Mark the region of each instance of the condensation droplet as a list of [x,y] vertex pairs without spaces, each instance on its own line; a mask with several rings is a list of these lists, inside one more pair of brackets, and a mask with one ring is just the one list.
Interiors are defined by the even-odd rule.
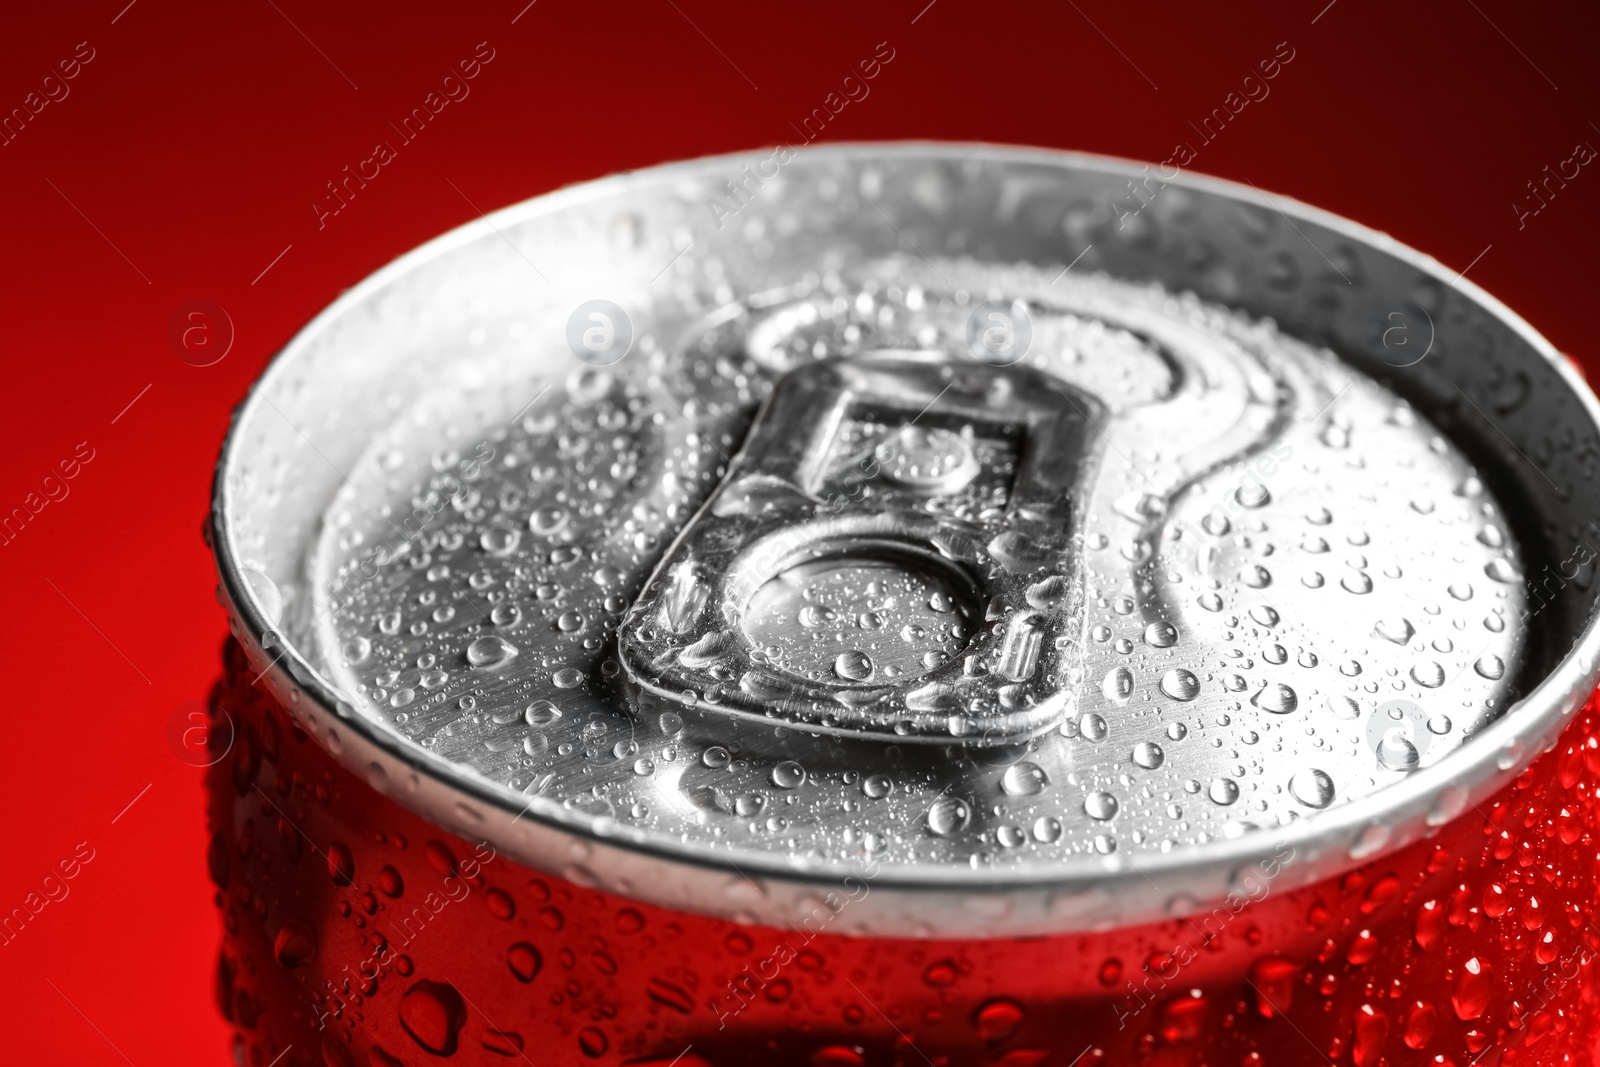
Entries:
[[1168,648],[1175,644],[1178,636],[1176,628],[1170,622],[1158,621],[1147,625],[1144,632],[1144,641],[1149,645],[1156,648]]
[[1446,679],[1446,673],[1444,667],[1436,661],[1430,660],[1414,665],[1410,670],[1410,676],[1418,685],[1428,688],[1437,688],[1443,685]]
[[1160,767],[1164,760],[1164,752],[1160,745],[1153,742],[1146,741],[1135,744],[1132,754],[1133,762],[1142,768],[1152,770]]
[[1096,791],[1088,794],[1085,798],[1083,807],[1086,814],[1096,820],[1105,821],[1114,817],[1118,810],[1119,805],[1116,797],[1109,793],[1101,791]]
[[1035,763],[1024,761],[1009,766],[1002,776],[1001,783],[1002,790],[1009,796],[1028,796],[1037,795],[1045,789],[1050,780],[1046,772]]
[[1225,777],[1218,777],[1211,782],[1208,788],[1208,795],[1212,801],[1220,805],[1229,805],[1235,802],[1240,794],[1240,787],[1233,779]]
[[1274,714],[1285,714],[1295,711],[1298,706],[1298,697],[1294,689],[1286,684],[1277,683],[1266,685],[1251,698],[1252,704]]
[[954,797],[941,797],[930,806],[926,816],[929,829],[936,835],[942,837],[949,837],[964,830],[971,821],[971,808],[965,801]]
[[778,763],[771,772],[771,780],[773,784],[783,789],[796,789],[806,781],[807,773],[802,765],[792,759]]
[[1289,788],[1295,799],[1306,806],[1318,809],[1325,808],[1332,803],[1335,796],[1335,786],[1331,776],[1318,768],[1303,768],[1291,778]]
[[1379,636],[1397,645],[1405,646],[1415,634],[1415,628],[1409,620],[1402,616],[1394,616],[1378,620],[1373,629]]
[[518,654],[518,649],[505,639],[495,635],[486,635],[475,639],[469,645],[466,651],[466,658],[469,664],[477,668],[488,669],[500,666],[508,662]]
[[1108,672],[1102,682],[1101,689],[1106,699],[1119,706],[1127,703],[1132,696],[1134,684],[1133,674],[1128,667],[1118,666]]
[[1505,673],[1505,664],[1500,657],[1492,653],[1485,653],[1476,660],[1474,664],[1475,671],[1484,678],[1491,680],[1499,680]]
[[1165,673],[1160,680],[1160,690],[1171,699],[1186,702],[1195,699],[1199,692],[1199,680],[1189,669],[1175,668]]

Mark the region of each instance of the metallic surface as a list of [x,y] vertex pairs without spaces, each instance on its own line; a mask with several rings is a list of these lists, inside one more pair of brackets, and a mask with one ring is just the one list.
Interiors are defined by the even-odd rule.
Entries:
[[[1110,162],[1046,153],[916,146],[805,152],[743,209],[735,232],[717,229],[703,206],[737,159],[703,161],[579,187],[435,241],[346,296],[290,346],[241,412],[218,478],[217,545],[238,635],[307,727],[353,769],[409,806],[467,836],[486,837],[518,859],[626,894],[694,910],[780,923],[819,881],[836,880],[870,857],[877,891],[851,911],[853,929],[898,933],[980,936],[1125,923],[1203,902],[1224,892],[1236,870],[1289,842],[1298,858],[1285,875],[1302,882],[1383,853],[1461,811],[1510,776],[1553,736],[1592,681],[1595,635],[1585,631],[1591,603],[1588,565],[1560,569],[1564,578],[1525,610],[1510,563],[1520,541],[1523,559],[1569,562],[1583,546],[1594,506],[1592,397],[1536,334],[1468,283],[1450,283],[1449,271],[1325,214],[1190,178],[1167,185],[1131,227],[1095,221],[1130,171]],[[717,327],[734,323],[742,352],[758,364],[816,316],[784,311],[833,293],[859,264],[890,264],[905,288],[952,290],[949,303],[964,309],[964,279],[993,284],[995,269],[1010,271],[1001,294],[1065,319],[1128,322],[1134,336],[1157,337],[1157,364],[1175,384],[1162,395],[1142,398],[1157,412],[1197,379],[1173,353],[1208,352],[1218,373],[1242,384],[1201,401],[1189,418],[1151,419],[1145,435],[1191,427],[1223,442],[1172,440],[1163,451],[1158,508],[1140,496],[1120,521],[1149,529],[1119,565],[1132,593],[1135,570],[1167,545],[1166,499],[1288,428],[1335,438],[1366,433],[1394,404],[1370,384],[1289,336],[1317,342],[1414,402],[1401,408],[1417,424],[1413,406],[1449,435],[1426,453],[1437,466],[1417,480],[1428,489],[1467,486],[1472,534],[1486,522],[1498,532],[1446,554],[1440,574],[1459,573],[1470,544],[1504,550],[1480,567],[1482,590],[1504,586],[1502,611],[1519,625],[1474,634],[1501,665],[1461,673],[1476,688],[1461,705],[1455,735],[1411,759],[1401,746],[1352,746],[1330,769],[1271,758],[1261,768],[1264,804],[1254,818],[1232,818],[1227,786],[1209,785],[1203,813],[1177,832],[1156,803],[1109,813],[1092,782],[1067,780],[1048,790],[1050,758],[1083,747],[1109,718],[1118,761],[1132,768],[1140,735],[1122,728],[1118,699],[1140,691],[1111,670],[1051,662],[1055,685],[978,728],[978,745],[938,746],[954,764],[927,774],[895,774],[899,797],[874,797],[865,779],[886,759],[920,746],[889,749],[871,736],[831,745],[793,732],[759,738],[720,709],[659,709],[653,722],[596,699],[564,717],[618,774],[587,792],[477,774],[468,752],[495,752],[494,726],[513,726],[522,737],[537,715],[519,724],[483,715],[456,749],[411,743],[373,712],[336,656],[316,657],[312,634],[344,651],[336,624],[342,610],[360,605],[365,586],[306,582],[306,552],[348,474],[359,484],[367,444],[403,415],[428,407],[443,373],[492,392],[505,381],[471,359],[472,330],[521,324],[526,335],[561,337],[551,318],[600,292],[641,293],[650,287],[656,254],[695,249],[670,284],[672,298],[654,298],[644,335],[716,346]],[[712,781],[683,789],[682,826],[661,825],[662,810],[615,805],[639,757],[628,746],[659,746],[678,730],[697,740],[679,773],[719,770],[703,739],[729,735],[749,740],[744,768],[767,801],[813,789],[802,809],[816,845],[798,848]],[[1157,597],[1139,597],[1139,622],[1155,628],[1141,653],[1146,694],[1192,699],[1162,624],[1186,635],[1192,625]],[[1276,645],[1268,632],[1286,618],[1311,645],[1411,616],[1365,609],[1356,616],[1283,611],[1282,604],[1242,625],[1263,651]],[[1409,568],[1464,504],[1419,498],[1408,515],[1381,493],[1367,525],[1392,524]],[[1268,678],[1235,712],[1263,723],[1313,706],[1297,695],[1316,688]],[[505,249],[504,234],[533,255],[563,258],[577,295],[531,293],[528,272]],[[1396,312],[1432,334],[1427,356],[1405,367],[1387,367],[1384,332]],[[1255,315],[1271,315],[1282,331],[1084,273],[1155,281]],[[845,716],[814,718],[804,707],[790,721],[868,735],[904,722],[840,700]],[[649,641],[624,626],[625,647],[632,641],[634,678],[663,691],[671,671],[708,669],[716,659],[673,664],[636,654]],[[905,343],[865,346],[869,360],[916,361],[902,349],[938,347],[949,357],[961,318]],[[613,385],[590,368],[542,367],[525,381],[565,377],[567,399]],[[1131,481],[1106,477],[1079,479],[1091,489],[1089,515],[1115,510]],[[955,492],[968,463],[958,456],[930,481],[912,470],[901,490]],[[908,467],[896,449],[929,448],[930,435],[877,448],[879,475]],[[496,398],[512,419],[539,418],[541,393]],[[860,804],[888,798],[890,817],[866,834]],[[1044,599],[1055,627],[1074,618],[1072,597]],[[466,648],[465,660],[517,662],[492,644]],[[734,615],[772,574],[745,572]],[[1164,755],[1164,772],[1191,776],[1200,757]],[[1123,654],[1096,648],[1091,636],[1077,647],[1101,668]],[[1364,735],[1383,710],[1370,699],[1349,730]],[[1061,720],[1030,753],[1006,743]],[[1048,818],[1062,822],[1009,845],[1005,835]],[[1058,296],[1047,295],[1066,272],[1057,267],[1091,244]],[[699,432],[690,410],[672,432],[694,446]],[[325,581],[350,559],[319,559],[309,568]],[[859,693],[849,664],[829,692]],[[855,793],[830,823],[820,817],[846,788]],[[737,505],[695,521],[741,522]],[[1101,467],[1118,451],[1117,428],[1106,433]],[[1020,672],[1002,642],[997,662],[1003,674]],[[673,598],[669,573],[645,597]],[[988,375],[1007,382],[1033,372],[1020,366]],[[1496,720],[1491,700],[1523,701]],[[1212,416],[1219,400],[1235,402],[1235,417]],[[1095,823],[1120,819],[1115,834],[1093,833]],[[1134,402],[1120,432],[1140,429]],[[1209,666],[1226,701],[1228,675]],[[911,708],[909,682],[890,689]],[[1097,509],[1092,491],[1119,489]],[[810,682],[768,678],[782,689]],[[1496,495],[1513,520],[1500,524]]]

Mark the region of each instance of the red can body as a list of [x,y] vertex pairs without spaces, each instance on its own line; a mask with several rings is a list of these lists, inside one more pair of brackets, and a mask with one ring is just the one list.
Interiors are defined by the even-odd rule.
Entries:
[[871,890],[870,880],[819,898],[822,906],[789,929],[749,926],[629,900],[523,867],[486,844],[449,835],[368,786],[305,734],[264,689],[232,640],[213,702],[217,744],[233,739],[210,773],[211,870],[226,933],[217,971],[218,1006],[235,1028],[239,1063],[352,1065],[459,1063],[750,1065],[1176,1065],[1591,1064],[1600,1048],[1595,975],[1600,762],[1599,702],[1591,700],[1551,749],[1497,796],[1413,844],[1311,887],[1276,889],[1269,866],[1251,894],[1154,925],[1014,940],[922,940],[857,937],[829,930],[829,921]]

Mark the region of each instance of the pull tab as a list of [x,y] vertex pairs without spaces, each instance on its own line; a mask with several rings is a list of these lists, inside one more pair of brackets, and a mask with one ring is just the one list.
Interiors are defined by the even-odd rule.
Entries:
[[1035,369],[955,362],[939,353],[878,352],[801,366],[779,379],[718,489],[675,541],[620,626],[619,654],[632,679],[647,690],[718,712],[850,736],[988,745],[1015,743],[1050,727],[1070,711],[1083,627],[1081,537],[1083,507],[1098,459],[1102,405],[1094,397]]

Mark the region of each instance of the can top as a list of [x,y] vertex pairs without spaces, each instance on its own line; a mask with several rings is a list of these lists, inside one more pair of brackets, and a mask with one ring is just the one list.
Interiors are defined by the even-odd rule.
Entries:
[[[1408,811],[1419,828],[1455,813],[1511,764],[1483,750],[1497,730],[1525,742],[1557,664],[1587,613],[1588,581],[1531,599],[1523,576],[1584,545],[1574,493],[1545,490],[1591,474],[1516,434],[1595,434],[1592,401],[1525,327],[1476,291],[1427,284],[1430,263],[1300,207],[1304,244],[1278,202],[1260,211],[1204,180],[1165,183],[1132,233],[1107,186],[1118,166],[1047,154],[912,146],[775,154],[662,168],[531,202],[412,254],[343,300],[290,347],[241,414],[219,477],[218,554],[282,687],[309,689],[328,734],[355,734],[373,780],[455,828],[488,819],[513,855],[646,897],[775,922],[805,885],[860,874],[907,900],[860,910],[861,926],[961,933],[1126,921],[1225,889],[1256,856],[1294,857],[1299,879],[1403,841]],[[1418,783],[1447,775],[1462,788],[1429,799]],[[974,910],[974,891],[1006,903]]]

